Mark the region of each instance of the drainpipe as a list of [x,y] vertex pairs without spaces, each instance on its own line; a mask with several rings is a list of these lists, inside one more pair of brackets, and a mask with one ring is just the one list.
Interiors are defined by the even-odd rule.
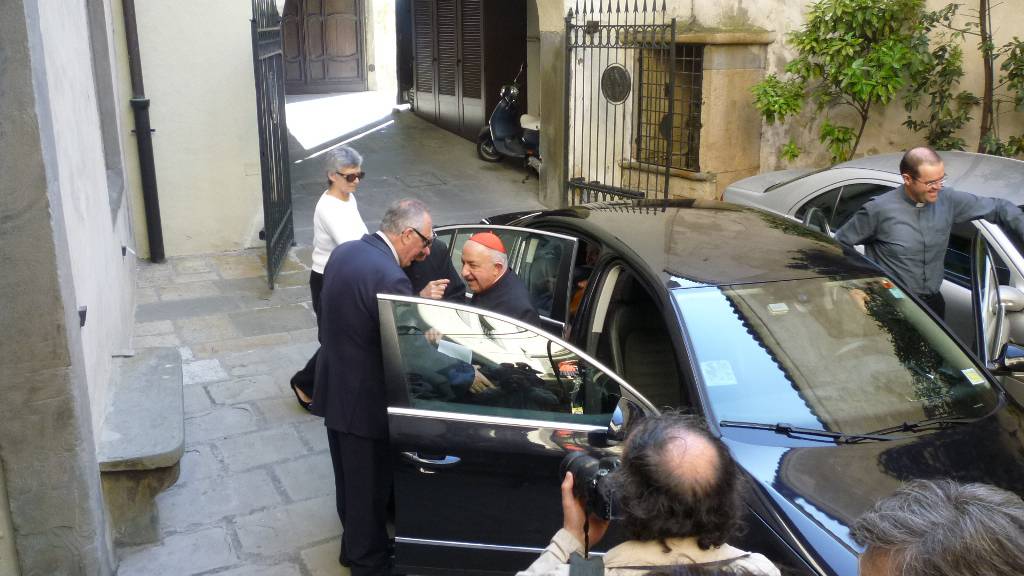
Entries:
[[140,167],[146,224],[150,255],[150,260],[155,263],[164,262],[165,256],[154,160],[149,112],[150,101],[145,96],[139,49],[135,5],[134,0],[123,0],[123,12],[132,90],[132,97],[130,101],[134,113],[135,131]]

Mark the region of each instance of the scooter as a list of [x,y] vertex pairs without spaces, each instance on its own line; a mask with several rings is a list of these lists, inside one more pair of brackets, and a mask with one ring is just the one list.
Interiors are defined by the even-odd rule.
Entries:
[[490,162],[499,162],[505,157],[524,158],[527,165],[539,173],[542,162],[539,152],[540,132],[540,118],[526,114],[521,114],[518,105],[520,93],[519,80],[525,66],[521,67],[512,83],[502,86],[499,94],[500,100],[491,115],[488,124],[480,130],[477,140],[477,153],[481,159]]

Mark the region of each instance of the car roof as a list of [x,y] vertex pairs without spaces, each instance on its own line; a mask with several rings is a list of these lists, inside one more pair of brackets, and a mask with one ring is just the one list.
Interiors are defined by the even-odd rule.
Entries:
[[[1024,204],[1024,161],[978,153],[954,151],[944,151],[939,153],[943,159],[947,176],[946,186],[977,195],[1007,199],[1017,205]],[[899,174],[899,163],[903,153],[892,153],[859,158],[836,165],[832,168],[854,168],[880,171],[895,175]]]
[[712,200],[674,200],[664,209],[661,203],[625,202],[593,204],[542,213],[527,218],[527,223],[563,221],[585,229],[602,241],[620,241],[619,252],[633,251],[668,287],[768,282],[826,276],[843,277],[860,277],[879,274],[878,270],[854,252],[797,222],[753,208]]

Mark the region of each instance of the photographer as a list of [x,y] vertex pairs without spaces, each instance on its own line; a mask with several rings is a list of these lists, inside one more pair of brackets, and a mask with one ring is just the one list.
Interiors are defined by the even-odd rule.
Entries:
[[[621,465],[607,478],[629,540],[609,550],[603,558],[603,574],[629,576],[666,571],[663,567],[682,565],[718,567],[755,576],[778,576],[779,570],[763,555],[748,553],[728,545],[726,541],[734,536],[739,523],[738,470],[726,446],[710,434],[699,419],[675,412],[643,419],[630,434],[624,446]],[[586,512],[585,504],[573,492],[574,475],[568,472],[562,483],[563,528],[556,533],[542,555],[518,576],[535,576],[601,573],[599,568],[570,570],[570,564],[581,564],[584,545],[588,538],[591,545],[602,539],[609,522]]]

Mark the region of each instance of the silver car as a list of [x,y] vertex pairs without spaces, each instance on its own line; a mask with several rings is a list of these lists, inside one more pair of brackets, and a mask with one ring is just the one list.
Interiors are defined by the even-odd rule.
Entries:
[[[954,226],[945,260],[945,280],[941,289],[946,302],[946,322],[962,340],[976,350],[980,358],[987,363],[994,363],[1002,356],[1024,351],[1011,343],[1024,344],[1024,243],[994,224],[979,220]],[[790,170],[765,173],[735,182],[725,190],[724,200],[754,206],[792,218],[820,231],[830,234],[841,226],[867,201],[902,184],[899,168],[901,152],[860,158],[817,171]],[[978,195],[1007,199],[1020,207],[1024,203],[1024,161],[967,152],[942,152],[948,187]],[[986,312],[976,321],[971,294],[977,294]]]

